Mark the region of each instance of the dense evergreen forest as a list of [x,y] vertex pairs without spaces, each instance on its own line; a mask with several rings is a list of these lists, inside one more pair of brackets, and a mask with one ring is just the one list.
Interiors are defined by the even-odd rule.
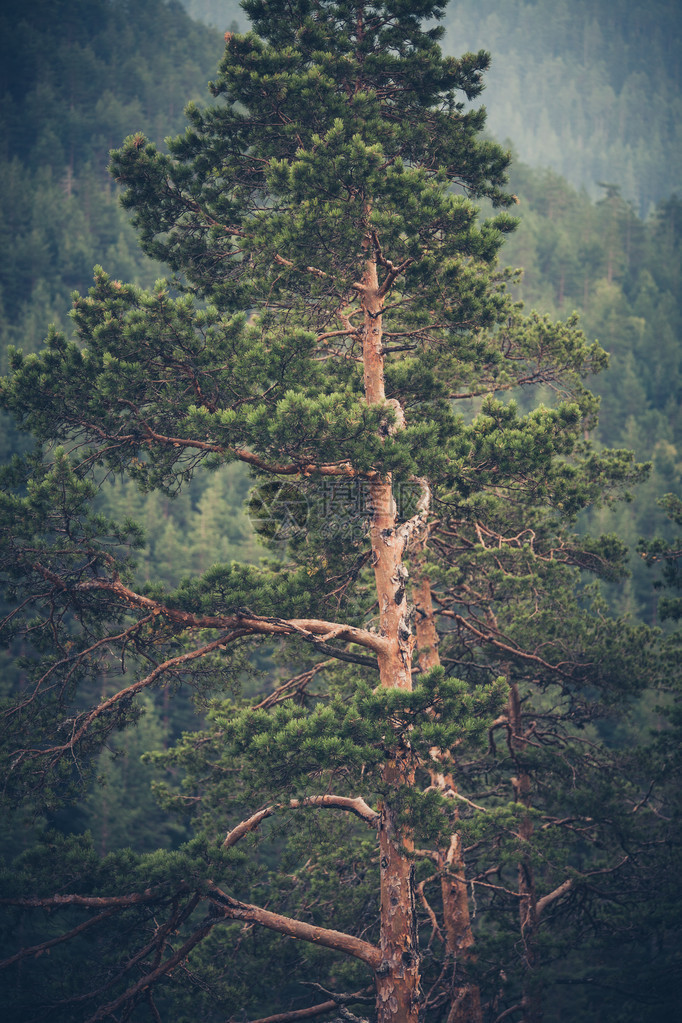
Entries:
[[139,4],[39,0],[23,7],[5,5],[0,13],[0,84],[3,130],[1,149],[2,311],[0,315],[3,349],[15,342],[34,350],[40,345],[46,321],[64,322],[71,290],[85,286],[98,259],[123,277],[151,283],[155,270],[140,252],[133,232],[119,209],[118,197],[107,169],[110,150],[135,127],[158,141],[183,127],[185,104],[204,95],[223,36],[191,21],[179,7],[153,2]]
[[455,3],[448,13],[447,49],[488,49],[494,56],[485,97],[489,111],[488,129],[498,138],[510,140],[526,163],[553,169],[576,187],[584,187],[596,199],[600,182],[615,182],[640,215],[646,218],[656,204],[680,188],[682,137],[680,126],[682,13],[676,0],[642,3],[625,0],[515,0],[502,4],[489,0]]
[[[495,451],[505,482],[468,484],[467,468],[443,476],[429,550],[411,554],[417,702],[380,704],[365,648],[331,665],[318,642],[304,653],[266,633],[186,676],[183,668],[114,707],[66,762],[54,760],[36,780],[16,767],[18,742],[49,750],[49,716],[79,720],[163,659],[185,656],[195,642],[162,625],[146,650],[141,632],[79,666],[36,714],[16,710],[54,659],[103,643],[129,620],[80,596],[32,606],[40,581],[20,576],[35,547],[52,570],[82,581],[87,551],[95,578],[120,577],[160,608],[201,607],[209,646],[216,614],[301,620],[310,594],[324,593],[319,618],[350,622],[357,633],[372,619],[371,560],[354,530],[337,540],[315,517],[333,520],[338,494],[327,490],[323,512],[305,473],[299,486],[236,460],[195,472],[157,452],[159,473],[99,454],[93,482],[51,449],[52,470],[27,469],[34,440],[2,412],[4,602],[2,685],[6,762],[2,946],[5,999],[14,1020],[253,1020],[321,1005],[318,1018],[403,1019],[375,1013],[365,958],[344,958],[262,928],[248,915],[211,928],[228,903],[200,903],[218,872],[238,900],[342,931],[374,948],[378,861],[366,831],[376,815],[370,799],[341,821],[291,815],[233,837],[240,818],[323,790],[351,800],[360,777],[378,806],[391,800],[377,766],[384,736],[353,723],[384,711],[415,747],[455,749],[430,777],[420,761],[415,791],[396,813],[431,851],[415,863],[424,998],[418,1019],[447,1023],[674,1020],[680,995],[679,670],[679,489],[682,437],[682,164],[679,9],[677,3],[466,1],[445,8],[443,52],[493,51],[482,98],[470,66],[457,71],[469,90],[458,117],[486,102],[486,133],[514,151],[507,184],[466,185],[491,225],[461,242],[480,263],[480,284],[460,285],[479,339],[452,355],[460,387],[445,390],[425,339],[423,374],[399,348],[387,380],[436,479],[440,448],[463,460],[463,437],[475,437],[483,480]],[[252,366],[267,364],[260,344],[240,356],[238,326],[218,327],[234,312],[252,315],[260,300],[254,285],[233,299],[202,277],[202,254],[218,243],[197,222],[174,249],[171,202],[152,232],[134,142],[115,159],[139,225],[132,227],[109,168],[110,151],[141,132],[163,153],[187,122],[187,102],[219,107],[225,101],[205,89],[225,51],[224,31],[246,32],[249,19],[236,3],[105,0],[39,0],[0,12],[2,139],[0,146],[0,370],[27,375],[26,394],[4,402],[37,435],[55,433],[58,414],[29,392],[51,378],[54,360],[35,377],[7,354],[12,345],[31,355],[43,350],[49,323],[97,349],[88,307],[69,320],[73,291],[87,295],[96,263],[105,268],[89,300],[106,317],[147,316],[159,276],[181,272],[169,294],[195,293],[199,331],[216,332],[250,388]],[[335,388],[345,393],[345,418],[354,416],[352,366],[327,383],[326,429],[356,463],[387,457],[413,515],[415,473],[390,421],[362,421],[362,430],[383,430],[382,453],[360,454],[336,423]],[[130,896],[163,891],[142,909],[99,906],[104,931],[73,906],[55,911],[54,895]],[[280,451],[297,449],[291,433],[311,433],[322,460],[330,437],[315,427],[307,390],[295,424],[281,425]],[[523,270],[506,278],[507,294],[541,315],[533,322],[492,296],[498,282],[492,264],[498,244],[500,264]],[[194,116],[195,137],[174,147],[172,156],[211,182],[197,142],[209,121]],[[267,21],[284,3],[245,3],[274,47],[303,45]],[[320,301],[321,283],[287,311],[303,331],[322,327],[300,311]],[[117,307],[119,280],[150,289],[148,301]],[[310,368],[281,360],[282,379],[305,389]],[[443,837],[442,787],[452,768],[447,839]],[[492,179],[498,149],[475,151]],[[177,338],[187,326],[180,305],[168,314]],[[53,389],[66,393],[81,369],[68,369]],[[423,309],[399,329],[426,332]],[[107,396],[115,385],[90,376],[86,385]],[[450,424],[447,397],[456,398],[460,427]],[[228,818],[235,848],[219,849]],[[440,645],[423,629],[436,614]],[[503,357],[489,346],[507,330]],[[392,15],[417,31],[399,3]],[[499,217],[506,201],[518,227]]]

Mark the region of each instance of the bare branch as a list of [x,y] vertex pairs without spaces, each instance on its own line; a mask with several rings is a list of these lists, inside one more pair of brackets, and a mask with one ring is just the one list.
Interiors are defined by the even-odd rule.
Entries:
[[570,878],[566,880],[553,891],[537,900],[536,911],[538,918],[546,907],[570,890],[574,883]]
[[259,811],[237,825],[227,834],[223,842],[223,848],[227,849],[232,847],[244,837],[251,832],[257,829],[264,820],[271,816],[280,808],[280,804],[275,804]]
[[[316,1005],[297,1010],[292,1010],[288,1012],[278,1013],[267,1017],[263,1017],[250,1022],[252,1023],[294,1023],[299,1020],[308,1019],[332,1011],[336,1010],[337,1006],[333,999]],[[234,1023],[234,1017],[231,1017],[228,1023]]]
[[443,787],[440,785],[437,784],[428,786],[424,791],[426,792],[435,791],[439,791],[444,798],[451,799],[456,799],[465,803],[472,808],[484,813],[488,812],[487,808],[475,803],[455,790],[451,787]]
[[643,806],[647,803],[652,792],[655,784],[655,780],[652,780],[646,793],[642,799],[634,806],[631,812],[634,814]]
[[280,265],[296,270],[302,273],[309,273],[320,278],[329,279],[329,275],[325,272],[317,268],[309,266],[297,266],[291,261],[276,253],[273,260]]
[[431,923],[432,929],[431,937],[429,946],[435,934],[444,943],[443,935],[434,912],[425,895],[424,888],[426,883],[435,879],[439,875],[434,875],[424,879],[416,885],[416,891],[427,914]]
[[22,702],[15,704],[6,711],[3,716],[10,717],[18,713],[35,700],[37,694],[44,689],[45,684],[49,677],[56,672],[59,668],[69,664],[73,665],[71,672],[89,655],[101,647],[120,641],[125,642],[129,639],[139,630],[154,618],[151,614],[137,621],[127,629],[117,634],[106,636],[87,647],[52,663],[42,676],[38,680],[30,693]]
[[[340,994],[328,992],[320,985],[313,982],[310,986],[316,987],[324,993],[332,994],[331,999],[322,1003],[304,1008],[276,1014],[255,1020],[250,1023],[295,1023],[299,1020],[311,1018],[338,1009],[340,1005],[349,1004],[359,1001],[363,1002],[371,1000],[367,997],[368,989],[348,994]],[[234,1023],[233,1017],[228,1023]]]
[[[294,1023],[299,1020],[308,1019],[337,1009],[337,1002],[330,1000],[319,1004],[301,1009],[276,1014],[251,1021],[251,1023]],[[227,1022],[232,1023],[233,1018]]]
[[38,955],[59,944],[69,940],[117,912],[120,907],[116,906],[110,908],[99,914],[84,921],[69,931],[55,938],[33,946],[25,948],[0,963],[0,970],[5,968],[29,956]]
[[507,1009],[497,1016],[494,1023],[498,1023],[518,1011],[523,1012],[523,1005],[519,1003],[512,1006]]
[[293,799],[287,804],[273,804],[258,811],[249,818],[241,822],[228,833],[223,843],[223,848],[230,848],[249,833],[257,829],[263,821],[282,809],[298,809],[314,807],[340,809],[354,814],[371,826],[377,827],[381,816],[375,811],[360,797],[354,798],[326,794],[298,799]]
[[207,892],[215,906],[221,910],[226,918],[256,923],[282,934],[341,952],[359,959],[375,970],[379,967],[382,957],[381,951],[375,946],[351,935],[330,929],[316,926],[269,911],[257,906],[241,902],[227,895],[214,885]]
[[561,675],[566,674],[559,667],[548,662],[539,656],[502,642],[494,637],[490,632],[484,632],[478,629],[458,613],[445,609],[440,609],[437,613],[442,616],[452,618],[474,635],[511,655],[540,665]]
[[183,666],[193,660],[203,657],[227,644],[246,632],[234,629],[231,633],[223,634],[219,638],[196,649],[169,659],[159,665],[146,677],[118,692],[97,706],[81,719],[68,741],[62,745],[42,750],[25,750],[19,752],[40,756],[55,755],[75,747],[95,720],[119,702],[132,697],[155,682],[164,673]]
[[88,1018],[87,1023],[94,1023],[111,1015],[121,1006],[128,1002],[138,994],[146,991],[161,977],[169,973],[173,968],[186,959],[189,953],[210,931],[218,920],[212,920],[205,923],[190,936],[180,949],[133,985],[114,1001],[100,1007],[94,1015]]
[[298,800],[294,799],[289,803],[290,808],[319,807],[332,808],[344,810],[354,814],[371,826],[376,827],[380,820],[380,814],[375,811],[360,797],[352,798],[328,794],[319,796],[313,796]]
[[[74,894],[68,895],[57,895],[46,897],[18,898],[0,898],[0,904],[21,906],[31,908],[53,909],[69,906],[80,906],[88,908],[108,908],[121,909],[151,901],[159,897],[159,890],[149,888],[142,892],[119,896],[95,897]],[[182,886],[179,890],[184,891],[188,890],[186,886]]]
[[333,660],[326,660],[315,665],[309,670],[291,678],[277,688],[270,694],[257,704],[252,707],[252,710],[266,709],[289,698],[294,694],[303,691],[310,681],[314,678],[316,674],[333,664]]

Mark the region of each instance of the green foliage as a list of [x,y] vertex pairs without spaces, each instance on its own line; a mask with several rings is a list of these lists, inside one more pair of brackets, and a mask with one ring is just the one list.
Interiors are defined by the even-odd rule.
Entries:
[[448,749],[454,741],[479,743],[506,695],[504,678],[471,694],[463,682],[445,678],[441,668],[420,677],[420,683],[410,691],[373,689],[365,683],[357,683],[350,698],[339,694],[311,710],[286,703],[271,712],[249,708],[226,715],[219,709],[215,717],[228,762],[233,758],[242,762],[245,776],[263,789],[295,792],[306,787],[309,776],[342,770],[351,785],[362,777],[373,787],[381,790],[382,769],[398,747],[418,765],[430,759],[430,749],[437,745]]

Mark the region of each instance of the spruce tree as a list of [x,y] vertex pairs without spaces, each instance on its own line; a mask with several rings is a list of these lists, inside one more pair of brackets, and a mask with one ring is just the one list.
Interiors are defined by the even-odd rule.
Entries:
[[[508,154],[480,137],[485,113],[464,103],[480,95],[487,54],[445,59],[437,45],[444,4],[434,0],[364,3],[244,0],[255,32],[229,35],[209,108],[189,107],[189,128],[162,153],[138,133],[113,156],[112,167],[147,254],[168,264],[176,276],[145,292],[97,272],[89,295],[73,297],[74,338],[52,330],[42,356],[12,355],[12,374],[2,383],[3,404],[43,443],[43,452],[7,470],[2,508],[3,568],[15,609],[5,621],[12,643],[24,645],[26,679],[6,707],[6,798],[52,807],[80,787],[93,754],[130,719],[144,690],[185,681],[220,697],[205,735],[189,736],[166,759],[183,767],[186,789],[165,799],[194,807],[201,836],[176,854],[101,863],[57,845],[48,855],[62,878],[56,895],[47,871],[28,893],[29,873],[19,873],[5,902],[20,908],[80,907],[94,914],[56,938],[36,937],[11,964],[107,922],[99,950],[102,981],[41,996],[53,1018],[108,1018],[183,1004],[172,971],[189,959],[209,986],[217,941],[259,928],[311,944],[301,975],[329,984],[316,1014],[373,999],[376,1023],[481,1019],[455,780],[449,783],[450,763],[481,751],[515,693],[508,664],[536,641],[520,634],[493,670],[458,671],[464,657],[438,665],[426,593],[465,581],[467,551],[494,574],[487,538],[521,556],[506,602],[531,574],[523,559],[559,560],[607,573],[623,554],[617,544],[566,540],[560,522],[642,475],[626,452],[595,453],[584,438],[596,421],[597,404],[581,380],[606,365],[604,353],[576,325],[523,316],[505,290],[510,274],[495,265],[500,243],[515,222],[503,211],[481,222],[476,203],[483,198],[504,211],[516,201],[505,189]],[[128,551],[142,541],[133,523],[114,524],[89,509],[99,480],[114,472],[173,495],[199,470],[239,460],[254,477],[252,515],[281,558],[258,566],[218,565],[170,590],[157,581],[137,588]],[[278,861],[272,819],[314,813],[336,818],[308,846],[299,834],[297,869]],[[504,394],[539,384],[558,394],[556,405],[523,414]],[[521,820],[514,841],[530,848],[530,801],[525,788],[507,822]],[[230,1011],[249,1011],[249,996],[234,983],[225,996]],[[346,992],[318,948],[350,958],[339,970]],[[119,683],[100,701],[102,673]],[[271,673],[265,693],[252,694],[263,671]],[[507,714],[511,738],[529,746]],[[432,542],[446,558],[438,565],[428,554]],[[490,630],[478,638],[494,650],[497,636]],[[255,846],[263,828],[265,851],[259,864]],[[530,919],[535,894],[522,890]]]

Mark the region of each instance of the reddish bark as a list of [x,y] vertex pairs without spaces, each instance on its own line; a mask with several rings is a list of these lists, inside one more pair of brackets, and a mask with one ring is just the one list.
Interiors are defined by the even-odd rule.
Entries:
[[[381,894],[381,964],[376,973],[378,1023],[417,1023],[420,995],[420,980],[414,885],[414,867],[410,855],[414,847],[409,830],[399,820],[390,795],[383,801],[379,830]],[[407,572],[403,563],[406,535],[399,529],[391,477],[370,483],[371,508],[370,537],[380,620],[379,632],[385,647],[379,654],[380,683],[384,688],[412,689],[411,665],[414,642],[409,616],[405,583]],[[368,261],[359,291],[363,313],[363,353],[365,396],[369,404],[386,405],[382,329],[383,295],[379,286],[374,240],[369,234],[363,242]],[[387,765],[383,776],[391,791],[412,782],[413,768],[406,750]]]
[[[518,861],[518,877],[520,929],[523,944],[525,969],[522,1002],[524,1023],[540,1023],[542,1015],[539,991],[534,981],[534,972],[536,965],[536,937],[539,917],[533,867],[530,856],[523,854]],[[522,755],[527,745],[527,738],[524,732],[520,698],[517,685],[512,683],[509,696],[508,711],[512,750]],[[531,777],[522,766],[515,778],[511,778],[515,801],[528,810],[531,805]],[[533,824],[529,814],[524,814],[519,827],[519,836],[524,844],[530,844],[533,832]]]
[[[481,1023],[482,1013],[479,988],[462,977],[461,965],[471,960],[474,943],[466,888],[465,867],[460,836],[454,832],[447,849],[436,849],[436,862],[441,875],[441,890],[446,951],[453,964],[453,995],[446,1023]],[[419,666],[423,672],[440,665],[438,649],[439,638],[436,626],[429,577],[422,567],[423,556],[419,555],[415,558],[413,592],[416,611],[416,634]],[[445,793],[457,791],[454,779],[449,772],[430,770],[432,784]],[[443,762],[447,760],[447,753],[433,748],[431,756]]]

